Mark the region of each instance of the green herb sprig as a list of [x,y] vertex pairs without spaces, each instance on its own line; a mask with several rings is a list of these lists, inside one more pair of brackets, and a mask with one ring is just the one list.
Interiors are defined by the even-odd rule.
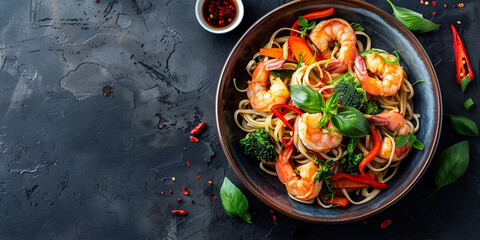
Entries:
[[364,31],[365,29],[358,23],[350,23],[350,24],[352,27],[354,31]]
[[400,135],[396,137],[395,141],[395,147],[402,147],[406,145],[408,146],[406,147],[412,147],[419,150],[423,150],[424,146],[417,138],[413,133],[410,132],[406,135]]
[[315,27],[315,21],[309,22],[302,16],[300,16],[299,19],[298,26],[302,28],[300,28],[301,34],[300,36],[303,38],[305,38],[307,34],[307,32]]
[[436,30],[441,26],[431,21],[423,18],[423,15],[417,12],[404,8],[393,5],[391,1],[387,0],[387,1],[391,6],[393,10],[393,15],[409,29],[414,32],[421,33],[425,33]]
[[325,161],[325,163],[322,162],[322,160],[317,158],[316,160],[319,165],[319,168],[314,178],[315,183],[316,182],[320,182],[318,181],[323,180],[323,185],[324,183],[325,188],[323,188],[323,195],[322,195],[324,199],[329,199],[333,200],[334,195],[335,193],[333,189],[332,188],[332,181],[331,176],[335,175],[334,174],[330,169],[332,165],[333,161],[331,160]]
[[226,177],[225,177],[222,185],[220,191],[220,197],[224,208],[227,214],[231,217],[240,217],[248,223],[252,223],[251,220],[251,214],[247,213],[249,206],[248,202],[244,194]]

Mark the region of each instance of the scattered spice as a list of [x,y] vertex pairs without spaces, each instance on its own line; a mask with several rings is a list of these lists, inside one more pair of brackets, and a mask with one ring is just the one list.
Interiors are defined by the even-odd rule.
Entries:
[[436,6],[436,1],[432,1],[432,6]]
[[432,13],[432,16],[435,16],[436,14],[436,12],[434,10]]
[[179,199],[178,197],[177,202],[181,202],[182,201],[180,197]]
[[189,194],[188,190],[184,187],[183,186],[183,191],[184,195],[188,195]]
[[170,194],[173,194],[173,190],[170,190]]
[[464,7],[464,3],[461,3],[457,4],[457,7],[462,8]]
[[159,129],[161,129],[165,126],[163,125],[161,125],[160,124]]
[[429,2],[425,2],[425,5],[429,5]]
[[212,185],[213,185],[213,182],[212,181],[208,181],[209,184]]
[[272,218],[275,223],[276,221],[276,216],[274,215],[272,215]]
[[187,214],[186,210],[173,210],[172,213],[178,215],[186,215]]
[[367,224],[367,222],[368,221],[364,220],[363,224]]
[[108,97],[112,95],[113,93],[113,87],[112,87],[109,85],[105,86],[103,86],[102,89],[103,95],[106,97]]
[[217,199],[216,195],[213,193],[209,196],[209,200],[212,202],[215,202]]
[[461,22],[462,21],[457,21],[457,25],[458,23],[460,26]]
[[382,229],[387,227],[391,224],[392,220],[391,219],[387,219],[381,223],[381,227]]
[[196,135],[200,133],[206,126],[208,124],[205,122],[203,122],[199,124],[191,130],[191,135],[195,136]]
[[183,150],[186,151],[187,149],[188,148],[184,147]]
[[448,5],[444,4],[444,8],[447,8],[447,6]]
[[190,161],[187,161],[187,165],[190,166],[191,166]]
[[175,177],[170,178],[173,180],[171,181],[174,181],[175,183],[176,179]]
[[420,4],[424,4],[424,1],[422,0],[420,0]]
[[207,162],[207,159],[205,157],[204,161]]
[[195,204],[195,202],[196,201],[192,200],[192,204]]
[[163,196],[164,194],[163,190],[160,194]]
[[198,181],[200,179],[200,175],[198,176],[197,176],[196,180]]
[[274,210],[270,210],[270,213],[273,214],[274,212]]
[[190,137],[190,141],[195,143],[196,142],[200,141],[198,139],[198,138],[191,136]]
[[96,0],[97,3],[100,3],[100,0]]

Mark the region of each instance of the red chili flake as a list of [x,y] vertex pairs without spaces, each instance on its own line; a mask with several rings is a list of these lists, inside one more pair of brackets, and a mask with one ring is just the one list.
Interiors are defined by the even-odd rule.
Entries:
[[457,4],[457,7],[462,8],[464,7],[464,3],[461,3]]
[[188,195],[188,193],[189,193],[185,187],[183,187],[183,191],[184,195]]
[[197,176],[196,180],[198,181],[200,179],[200,175],[198,176]]
[[160,194],[163,196],[164,194],[163,190]]
[[387,227],[391,224],[392,220],[391,219],[387,219],[381,223],[381,227],[382,229]]
[[368,221],[364,220],[363,224],[367,224],[367,222]]
[[444,8],[447,8],[447,6],[448,5],[444,4]]
[[161,125],[160,124],[159,129],[161,129],[165,126],[163,125]]
[[213,183],[212,181],[208,181],[208,182],[211,186]]
[[274,210],[270,210],[270,213],[273,214],[274,212]]
[[207,159],[205,157],[204,161],[207,162]]
[[190,166],[191,166],[190,161],[187,161],[187,165]]
[[177,202],[181,202],[182,201],[180,197],[179,199],[178,197]]
[[436,1],[432,1],[432,6],[436,6]]
[[183,150],[186,151],[187,149],[188,148],[184,147]]
[[186,215],[187,214],[186,210],[173,210],[172,213],[178,215]]
[[276,221],[276,216],[274,215],[272,215],[272,218],[275,223]]
[[144,184],[147,185],[147,181],[145,181]]
[[190,137],[190,141],[195,143],[196,142],[200,141],[198,139],[198,138],[191,136]]
[[436,14],[435,10],[433,13],[432,11],[432,15],[435,16]]
[[195,136],[196,135],[200,133],[206,126],[208,124],[205,122],[203,122],[199,124],[191,130],[191,135]]
[[170,194],[173,194],[173,190],[170,190]]
[[215,202],[217,199],[216,195],[212,193],[209,197],[209,198],[211,202]]

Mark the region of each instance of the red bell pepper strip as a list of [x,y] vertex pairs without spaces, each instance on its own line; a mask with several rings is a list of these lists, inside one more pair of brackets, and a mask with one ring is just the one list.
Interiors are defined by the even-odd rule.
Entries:
[[342,206],[345,207],[347,206],[349,202],[347,198],[336,196],[333,197],[333,199],[324,199],[322,195],[322,200],[323,198],[326,203]]
[[[334,8],[329,8],[329,9],[317,12],[310,13],[303,16],[306,20],[312,20],[314,19],[326,17],[332,15],[334,12]],[[291,28],[294,29],[298,30],[299,28],[298,24],[299,22],[298,18],[297,21],[293,24]],[[291,36],[295,36],[298,34],[294,31],[291,31]]]
[[[460,84],[465,77],[469,76],[471,81],[474,79],[473,72],[463,44],[461,39],[459,35],[454,26],[455,25],[451,25],[452,35],[453,33],[454,45],[455,58],[456,66],[456,73],[457,83]],[[467,65],[468,73],[466,73],[465,68],[465,64]]]
[[365,183],[375,188],[380,189],[386,189],[389,187],[384,183],[382,183],[378,182],[372,178],[367,176],[353,176],[346,173],[337,173],[331,177],[332,181],[339,180],[337,179],[345,178],[356,182]]
[[371,126],[370,126],[372,133],[371,137],[373,142],[372,144],[373,144],[372,148],[368,154],[364,156],[363,160],[359,163],[359,170],[362,176],[369,178],[369,177],[364,171],[364,169],[369,162],[377,155],[381,147],[381,141],[379,136],[375,129]]
[[279,113],[275,108],[282,107],[295,111],[297,114],[301,115],[304,113],[297,108],[298,107],[288,105],[286,104],[275,104],[277,105],[273,105],[270,110],[271,110],[273,114],[281,120],[286,126],[292,130],[294,130],[294,129],[290,123],[284,118],[282,114]]

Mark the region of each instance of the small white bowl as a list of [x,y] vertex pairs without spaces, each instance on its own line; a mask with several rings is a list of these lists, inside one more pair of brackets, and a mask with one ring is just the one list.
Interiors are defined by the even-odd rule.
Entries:
[[221,34],[229,32],[238,26],[243,18],[244,14],[244,8],[243,4],[241,0],[231,0],[236,3],[237,8],[237,12],[235,17],[231,23],[226,26],[222,28],[214,28],[209,26],[206,22],[203,16],[202,10],[203,4],[206,0],[198,0],[196,1],[195,12],[197,20],[202,27],[206,30],[212,33],[219,34]]

